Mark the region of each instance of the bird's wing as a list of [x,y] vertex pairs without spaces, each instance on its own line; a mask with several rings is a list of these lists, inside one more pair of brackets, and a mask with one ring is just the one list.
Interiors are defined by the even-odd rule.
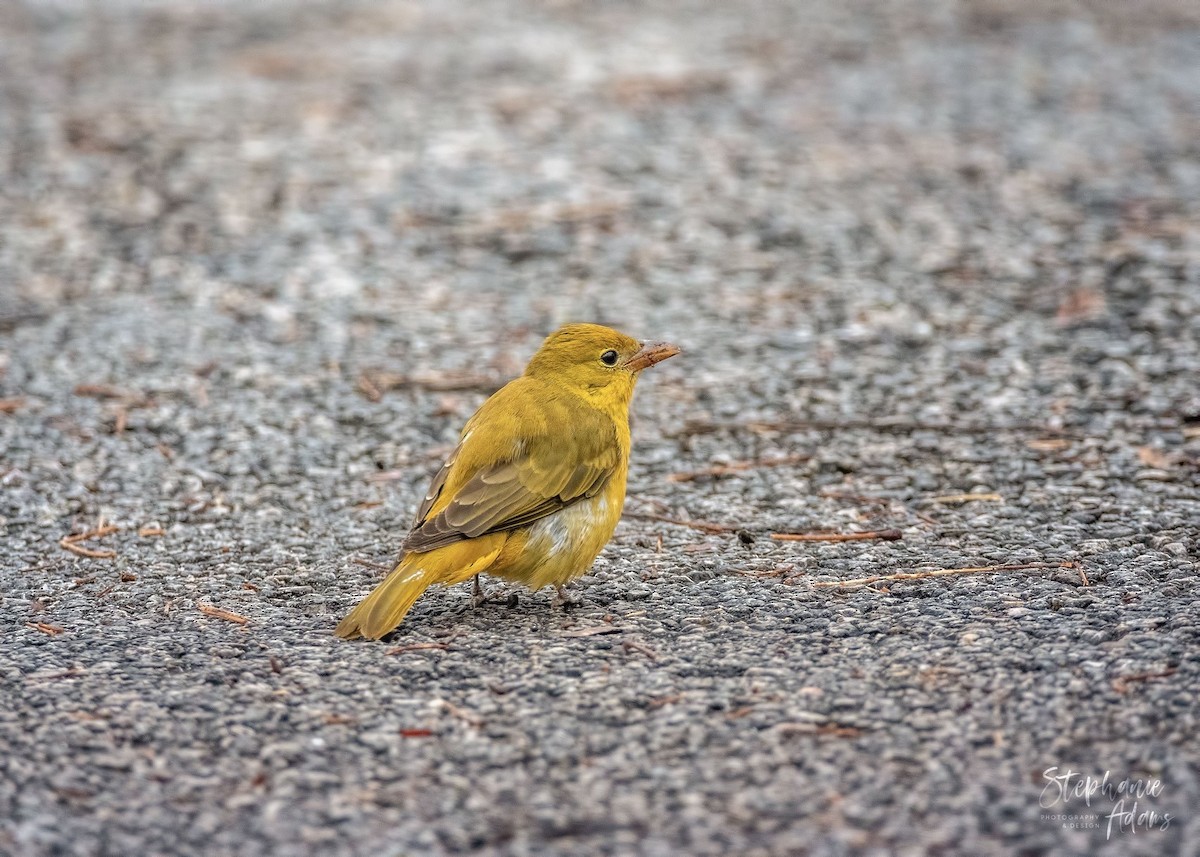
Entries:
[[505,388],[486,404],[464,429],[463,438],[435,478],[403,547],[407,551],[427,551],[470,538],[524,526],[582,499],[597,495],[621,465],[622,453],[612,418],[572,398],[543,401],[536,396],[522,395],[519,385],[515,391]]
[[413,523],[413,529],[418,528],[427,518],[434,504],[440,497],[445,485],[448,476],[453,466],[458,459],[463,446],[463,441],[460,441],[434,477],[424,499],[420,505]]

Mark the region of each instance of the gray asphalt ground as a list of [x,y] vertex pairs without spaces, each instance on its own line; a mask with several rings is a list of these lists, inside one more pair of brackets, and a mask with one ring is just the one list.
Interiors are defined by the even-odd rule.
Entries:
[[[0,850],[10,855],[1200,854],[1200,603],[1200,7],[1190,3],[944,2],[664,3],[491,2],[9,3],[0,5]],[[543,335],[565,320],[606,321],[640,337],[678,340],[688,353],[646,374],[636,400],[628,516],[564,613],[545,591],[470,609],[468,588],[429,592],[396,635],[378,645],[335,640],[335,621],[380,579],[439,460],[486,392],[519,371]],[[780,543],[771,532],[895,530],[900,541]],[[1000,565],[1024,568],[836,585],[860,577]],[[1120,804],[1116,785],[1132,777],[1151,789]],[[105,523],[116,531],[60,545]]]

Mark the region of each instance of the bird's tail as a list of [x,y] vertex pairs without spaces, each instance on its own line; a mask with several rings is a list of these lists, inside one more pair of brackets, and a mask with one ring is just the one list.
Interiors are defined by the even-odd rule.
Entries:
[[391,573],[339,623],[334,633],[345,640],[360,637],[376,640],[394,630],[401,622],[414,603],[437,578],[430,570],[422,567],[421,554],[410,554],[403,558]]

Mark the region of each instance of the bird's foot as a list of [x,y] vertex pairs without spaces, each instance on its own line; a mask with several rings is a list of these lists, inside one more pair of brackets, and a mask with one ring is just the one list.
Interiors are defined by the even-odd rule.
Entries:
[[553,600],[553,606],[560,607],[566,609],[582,605],[582,600],[570,594],[563,585],[555,585],[556,594]]
[[518,596],[514,590],[505,595],[506,586],[502,584],[486,590],[482,586],[479,580],[479,574],[473,578],[472,597],[471,602],[472,608],[478,608],[486,604],[503,602],[507,607],[512,608],[518,604]]
[[478,574],[473,577],[472,598],[471,602],[473,608],[478,608],[489,602],[492,598],[493,592],[484,590],[480,582]]

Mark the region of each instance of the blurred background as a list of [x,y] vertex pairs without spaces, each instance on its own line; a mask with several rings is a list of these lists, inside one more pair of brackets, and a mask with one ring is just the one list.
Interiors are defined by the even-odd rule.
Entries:
[[144,342],[203,359],[199,339],[236,335],[281,343],[309,340],[318,360],[352,360],[362,347],[422,364],[430,348],[490,342],[580,317],[616,323],[639,335],[686,334],[726,362],[740,358],[737,331],[753,326],[780,348],[803,348],[799,377],[830,370],[838,355],[881,338],[923,349],[945,337],[965,340],[1028,309],[1060,326],[1168,323],[1172,304],[1146,302],[1146,278],[1182,278],[1195,287],[1200,197],[1199,6],[1168,0],[1127,3],[1013,0],[694,3],[570,2],[202,2],[53,0],[0,6],[0,325],[7,331],[76,301],[145,314]]

